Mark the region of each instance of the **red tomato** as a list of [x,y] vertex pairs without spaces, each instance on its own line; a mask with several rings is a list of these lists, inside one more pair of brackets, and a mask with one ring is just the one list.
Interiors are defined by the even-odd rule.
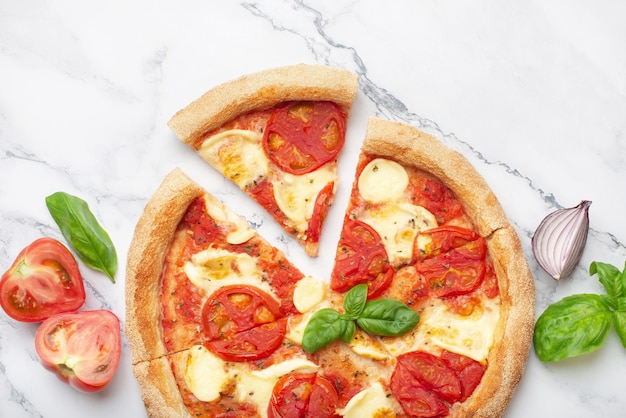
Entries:
[[486,369],[486,366],[468,357],[464,356],[444,350],[441,355],[441,359],[456,373],[460,380],[462,389],[462,395],[459,401],[462,402],[470,396],[478,385],[479,384]]
[[417,272],[425,278],[430,287],[430,293],[443,297],[459,295],[469,293],[478,287],[484,279],[486,268],[485,258],[486,244],[483,237],[464,245],[433,257],[417,262],[415,266]]
[[343,146],[345,138],[345,116],[339,107],[331,102],[290,102],[275,111],[269,119],[263,138],[263,147],[270,160],[283,170],[292,174],[299,175],[308,173],[328,162],[335,159]]
[[358,220],[347,220],[344,224],[338,246],[335,261],[335,267],[331,276],[330,283],[331,289],[344,293],[354,286],[361,283],[368,283],[368,297],[372,298],[381,294],[389,285],[393,277],[394,271],[389,263],[386,251],[379,235],[372,227]]
[[116,315],[106,310],[93,310],[58,314],[44,321],[37,330],[35,337],[35,347],[44,367],[53,372],[61,379],[80,391],[89,392],[99,391],[108,385],[116,372],[119,363],[121,347],[121,337],[120,322]]
[[425,236],[430,237],[431,241],[429,245],[423,250],[418,249],[415,244],[414,254],[417,259],[426,258],[450,251],[452,249],[460,247],[479,238],[479,235],[473,231],[462,227],[445,225],[425,231],[419,233],[414,241],[417,244],[419,236]]
[[425,352],[411,352],[399,356],[397,364],[391,378],[390,386],[392,393],[400,403],[404,411],[411,417],[434,417],[447,415],[448,409],[445,403],[450,404],[458,401],[462,396],[460,380],[453,370],[448,367],[440,358]]
[[437,180],[424,176],[416,176],[411,179],[412,194],[415,198],[413,203],[417,205],[422,206],[432,213],[436,217],[438,224],[443,224],[463,214],[463,207],[453,194],[444,184]]
[[270,295],[255,287],[247,285],[230,285],[215,291],[205,303],[202,313],[204,332],[208,340],[207,348],[228,361],[254,360],[266,357],[278,348],[282,342],[286,332],[286,320],[280,320],[283,316],[278,303]]
[[7,314],[15,320],[26,322],[40,322],[58,313],[74,311],[81,307],[85,300],[85,291],[82,277],[75,259],[69,250],[57,240],[49,238],[40,238],[22,250],[8,271],[4,273],[0,281],[0,304]]
[[295,373],[286,375],[280,378],[274,387],[268,408],[268,418],[295,418],[314,417],[319,418],[334,417],[338,417],[335,411],[338,402],[339,396],[334,386],[325,378],[314,373],[308,374]]
[[319,242],[319,237],[320,239],[322,225],[326,217],[334,196],[333,194],[334,182],[330,182],[321,190],[316,199],[313,213],[308,225],[308,234],[310,241],[315,243]]

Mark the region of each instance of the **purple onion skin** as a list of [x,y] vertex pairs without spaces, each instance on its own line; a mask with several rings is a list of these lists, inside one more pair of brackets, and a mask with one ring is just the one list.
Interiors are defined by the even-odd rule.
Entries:
[[533,235],[531,242],[533,254],[541,267],[557,281],[571,274],[581,258],[587,239],[589,228],[589,207],[592,202],[584,199],[579,205],[571,208],[562,209],[552,212],[544,218]]

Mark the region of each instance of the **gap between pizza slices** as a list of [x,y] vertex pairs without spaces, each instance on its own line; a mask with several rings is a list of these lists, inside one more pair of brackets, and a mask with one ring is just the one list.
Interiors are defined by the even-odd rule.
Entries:
[[[213,416],[235,412],[236,416],[424,416],[487,417],[503,415],[524,369],[529,349],[534,316],[534,285],[518,238],[494,194],[468,161],[433,137],[407,125],[371,117],[359,159],[331,277],[326,281],[304,276],[279,250],[269,244],[242,219],[177,169],[168,175],[149,201],[138,222],[129,251],[126,282],[126,332],[131,348],[133,367],[149,416]],[[356,89],[355,79],[341,70],[302,65],[263,72],[217,87],[174,117],[169,123],[180,139],[189,144],[244,190],[268,173],[244,160],[256,181],[243,182],[223,165],[231,158],[256,158],[254,152],[241,150],[260,145],[271,113],[308,115],[315,99],[337,103],[346,117]],[[416,329],[398,337],[380,337],[358,330],[350,342],[335,341],[312,354],[302,349],[302,332],[313,314],[324,307],[341,310],[344,293],[358,283],[367,283],[369,300],[390,298],[403,302],[421,315]],[[321,165],[334,173],[331,182],[327,174],[310,195],[322,194],[325,207],[332,202],[336,181],[336,154]],[[316,242],[307,239],[307,227],[294,234],[312,256],[317,253]],[[225,139],[229,144],[217,163],[211,155],[220,155],[214,144]],[[219,119],[200,117],[198,111],[208,106]],[[320,162],[303,159],[295,168],[312,167]],[[271,174],[273,187],[285,181],[284,175]],[[283,81],[298,68],[298,82]],[[326,88],[330,79],[341,80],[339,88]],[[256,126],[256,133],[234,128]]]
[[344,144],[347,118],[358,87],[357,75],[349,71],[327,66],[301,64],[267,70],[244,76],[215,87],[175,114],[168,123],[179,139],[191,147],[207,162],[239,187],[260,205],[290,234],[295,237],[309,255],[316,256],[323,222],[337,189],[337,160]]

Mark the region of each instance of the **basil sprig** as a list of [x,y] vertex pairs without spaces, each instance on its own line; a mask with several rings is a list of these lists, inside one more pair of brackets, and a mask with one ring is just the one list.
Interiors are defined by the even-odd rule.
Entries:
[[115,283],[114,277],[117,269],[117,256],[115,248],[108,234],[100,225],[90,210],[87,203],[80,198],[63,192],[57,192],[46,197],[46,204],[50,213],[60,229],[63,235],[82,261],[88,266],[104,273]]
[[313,314],[304,331],[302,343],[303,349],[309,353],[313,353],[335,340],[340,339],[347,343],[351,341],[356,331],[356,325],[368,333],[381,336],[400,336],[413,329],[419,321],[419,315],[402,302],[392,299],[380,299],[367,301],[368,288],[366,284],[359,284],[350,289],[344,297],[343,306],[345,313],[341,313],[331,308],[323,308]]
[[533,340],[535,352],[541,361],[552,362],[592,352],[600,348],[605,341],[611,328],[614,328],[622,344],[626,349],[626,265],[623,271],[609,264],[598,262],[592,262],[589,269],[590,276],[597,274],[599,280],[606,290],[606,294],[578,294],[569,296],[549,306],[540,316],[535,325]]

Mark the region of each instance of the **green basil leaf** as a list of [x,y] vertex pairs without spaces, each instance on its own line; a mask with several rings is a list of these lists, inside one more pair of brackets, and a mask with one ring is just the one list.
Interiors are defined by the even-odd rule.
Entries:
[[100,225],[93,215],[85,201],[75,196],[62,192],[57,192],[45,198],[46,204],[50,213],[60,229],[63,235],[82,261],[88,266],[104,273],[115,283],[114,277],[117,269],[117,256],[115,248],[108,234]]
[[343,337],[346,331],[348,321],[343,320],[341,314],[332,308],[323,308],[313,314],[306,327],[303,334],[302,345],[304,350],[309,353],[314,353],[336,339]]
[[595,261],[590,264],[589,273],[592,277],[596,273],[600,282],[601,282],[610,298],[615,299],[624,296],[624,286],[622,272],[612,265],[600,262],[595,262]]
[[551,362],[577,356],[595,351],[603,345],[610,329],[612,318],[612,313],[605,297],[594,294],[579,294],[566,297],[548,307],[540,316],[535,325],[533,340],[535,352],[541,361]]
[[343,302],[343,306],[345,311],[345,315],[352,319],[358,318],[361,314],[367,300],[368,287],[367,284],[358,284],[350,289],[345,295]]
[[371,334],[382,336],[397,336],[402,335],[411,330],[416,326],[419,321],[419,315],[405,304],[399,301],[392,299],[375,299],[367,302],[360,316],[356,321],[358,326],[365,331]]
[[345,329],[342,335],[341,336],[342,341],[346,343],[350,343],[352,340],[356,331],[356,326],[354,322],[354,320],[347,318],[342,318],[342,319],[345,323]]
[[626,348],[626,297],[622,297],[617,300],[617,304],[616,309],[613,313],[613,324],[616,332],[623,346]]

